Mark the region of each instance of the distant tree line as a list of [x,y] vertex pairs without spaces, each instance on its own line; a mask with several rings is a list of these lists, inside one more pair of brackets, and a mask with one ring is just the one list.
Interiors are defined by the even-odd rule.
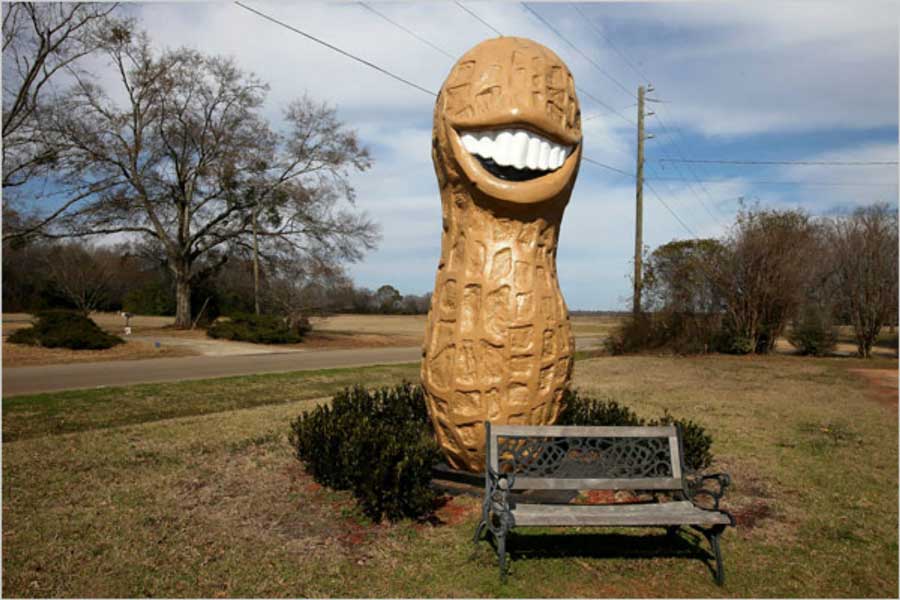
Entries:
[[420,295],[411,294],[403,296],[397,289],[390,285],[383,285],[375,291],[365,288],[355,288],[351,291],[350,304],[345,307],[344,311],[348,312],[368,314],[427,314],[430,306],[431,296],[430,292]]
[[867,358],[883,326],[895,326],[898,312],[898,210],[883,203],[858,209],[850,214],[816,219],[802,211],[749,208],[741,209],[728,235],[720,239],[696,239],[671,242],[655,249],[645,261],[642,315],[628,320],[610,341],[611,350],[621,352],[666,347],[681,352],[716,351],[765,354],[773,350],[777,339],[790,331],[790,340],[804,352],[820,354],[834,346],[836,324],[852,325],[859,355]]
[[[176,315],[176,282],[166,263],[168,257],[153,244],[132,242],[102,246],[78,240],[36,240],[3,242],[2,299],[6,312],[33,312],[44,309],[61,308],[75,309],[87,314],[93,311],[123,311],[146,315]],[[289,260],[263,263],[258,295],[261,313],[279,315],[291,322],[310,316],[345,312],[375,314],[426,314],[430,303],[430,295],[403,295],[391,285],[384,285],[375,291],[356,286],[341,268],[313,261]],[[255,312],[253,265],[249,252],[221,262],[218,256],[210,256],[208,264],[202,263],[206,277],[197,281],[191,298],[194,320],[204,325],[218,316]]]

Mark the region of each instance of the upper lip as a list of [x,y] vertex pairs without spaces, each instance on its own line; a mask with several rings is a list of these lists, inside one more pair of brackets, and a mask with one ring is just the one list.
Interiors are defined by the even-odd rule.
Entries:
[[520,127],[510,127],[499,129],[472,129],[459,132],[460,140],[466,151],[486,159],[491,159],[499,165],[531,170],[550,171],[558,169],[573,151],[575,146],[556,143],[544,136]]

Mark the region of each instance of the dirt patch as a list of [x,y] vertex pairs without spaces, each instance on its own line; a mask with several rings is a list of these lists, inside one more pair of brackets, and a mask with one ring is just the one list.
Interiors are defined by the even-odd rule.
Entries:
[[436,524],[452,526],[458,525],[464,522],[478,513],[480,508],[477,504],[470,502],[466,503],[457,498],[450,496],[446,496],[440,499],[438,508],[435,510]]
[[748,504],[739,508],[733,509],[732,513],[735,518],[736,526],[741,530],[746,531],[750,531],[757,527],[760,521],[767,519],[772,518],[773,514],[771,507],[765,500],[758,498]]
[[866,380],[869,384],[868,396],[872,399],[881,404],[890,408],[896,413],[898,409],[898,374],[897,370],[891,369],[849,369],[847,370]]

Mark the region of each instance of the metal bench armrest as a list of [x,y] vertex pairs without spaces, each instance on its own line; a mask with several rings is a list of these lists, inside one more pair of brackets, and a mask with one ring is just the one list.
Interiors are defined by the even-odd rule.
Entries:
[[[487,487],[483,507],[483,519],[489,529],[496,534],[499,533],[500,528],[509,529],[512,524],[512,508],[509,498],[512,488],[515,482],[515,475],[510,473],[499,473],[487,465],[486,470]],[[494,523],[491,515],[498,517],[499,523]]]
[[[731,485],[731,477],[725,473],[715,473],[713,474],[707,474],[689,478],[687,489],[689,499],[700,508],[722,512],[729,517],[734,525],[734,518],[730,513],[719,506],[720,500],[724,497],[726,489]],[[696,501],[699,496],[705,496],[712,499],[713,503],[713,508],[706,508],[698,505]],[[711,489],[703,485],[708,481],[715,481],[717,484],[717,489]]]

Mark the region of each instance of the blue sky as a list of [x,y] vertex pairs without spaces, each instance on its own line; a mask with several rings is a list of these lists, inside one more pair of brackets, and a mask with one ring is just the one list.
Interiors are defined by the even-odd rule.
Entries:
[[[800,207],[815,215],[835,214],[876,201],[897,202],[897,166],[749,166],[663,163],[660,158],[768,160],[897,161],[898,121],[898,6],[895,2],[778,2],[578,3],[588,23],[570,3],[528,4],[592,61],[585,59],[518,3],[463,2],[465,6],[505,34],[527,37],[549,46],[567,62],[579,87],[634,121],[636,100],[611,80],[634,92],[640,83],[653,82],[658,117],[648,117],[647,174],[653,188],[691,231],[701,236],[721,236],[743,198],[766,207]],[[274,121],[288,101],[305,93],[337,105],[340,117],[356,129],[374,154],[375,167],[354,177],[359,206],[381,224],[384,236],[379,248],[349,270],[358,284],[374,288],[389,282],[405,293],[430,292],[439,255],[441,203],[429,155],[433,98],[229,3],[153,4],[129,5],[160,47],[192,46],[210,53],[229,55],[272,85],[266,110]],[[584,163],[562,226],[558,256],[560,283],[570,309],[622,309],[629,298],[634,226],[634,179]],[[272,3],[247,0],[249,5],[388,69],[430,90],[438,91],[453,61],[355,3]],[[452,2],[410,3],[371,3],[377,10],[457,57],[479,41],[497,35]],[[634,172],[635,127],[581,93],[585,155],[628,172]],[[648,189],[645,193],[644,242],[650,247],[691,236]]]

